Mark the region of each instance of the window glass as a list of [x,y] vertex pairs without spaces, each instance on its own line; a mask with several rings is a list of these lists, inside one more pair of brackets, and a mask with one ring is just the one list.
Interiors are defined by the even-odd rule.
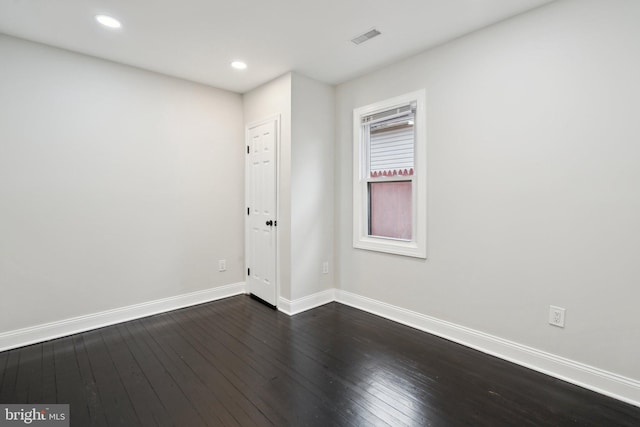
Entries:
[[369,182],[369,200],[370,204],[369,213],[370,217],[369,222],[369,235],[379,237],[383,237],[408,240],[412,240],[412,181],[401,181],[397,182]]

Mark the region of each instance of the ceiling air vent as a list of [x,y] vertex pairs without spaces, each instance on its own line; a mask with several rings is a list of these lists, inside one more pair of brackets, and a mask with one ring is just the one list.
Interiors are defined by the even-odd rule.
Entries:
[[376,29],[373,29],[369,31],[352,39],[351,41],[355,44],[358,45],[363,43],[381,34],[381,32]]

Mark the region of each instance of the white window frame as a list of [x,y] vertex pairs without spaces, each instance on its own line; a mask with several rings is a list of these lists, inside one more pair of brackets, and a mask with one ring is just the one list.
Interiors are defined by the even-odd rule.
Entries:
[[[354,109],[353,116],[353,248],[382,252],[426,259],[427,255],[427,152],[426,129],[426,91],[423,89],[390,99]],[[367,151],[368,136],[364,131],[366,125],[362,124],[362,118],[377,113],[404,106],[412,103],[416,105],[415,121],[414,176],[410,178],[413,182],[412,218],[413,226],[412,240],[407,240],[370,236],[368,232],[369,228],[368,196],[368,182]],[[391,182],[399,179],[389,178]]]

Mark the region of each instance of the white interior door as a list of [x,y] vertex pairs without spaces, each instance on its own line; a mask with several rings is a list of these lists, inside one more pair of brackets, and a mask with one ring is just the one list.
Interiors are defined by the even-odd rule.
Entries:
[[277,172],[276,163],[278,142],[279,120],[275,118],[247,127],[247,157],[246,168],[247,231],[246,248],[247,278],[246,282],[249,292],[275,307],[277,300],[276,277],[277,217],[276,213],[277,199]]

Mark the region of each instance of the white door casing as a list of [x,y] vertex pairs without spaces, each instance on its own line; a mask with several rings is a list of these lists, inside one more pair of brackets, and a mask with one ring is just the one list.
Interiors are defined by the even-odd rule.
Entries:
[[248,126],[246,132],[247,157],[246,164],[246,204],[247,208],[246,225],[246,255],[247,277],[246,282],[248,291],[273,306],[277,305],[276,259],[277,251],[277,171],[276,165],[279,133],[279,118],[276,117]]

